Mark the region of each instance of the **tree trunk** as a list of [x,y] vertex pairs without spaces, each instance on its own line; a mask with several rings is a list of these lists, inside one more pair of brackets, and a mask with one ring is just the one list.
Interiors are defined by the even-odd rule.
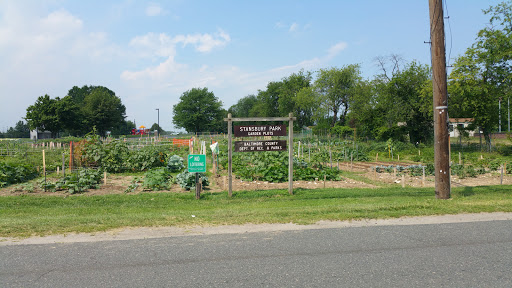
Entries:
[[340,109],[334,108],[333,109],[333,121],[331,127],[334,127],[337,121],[337,117],[338,111]]

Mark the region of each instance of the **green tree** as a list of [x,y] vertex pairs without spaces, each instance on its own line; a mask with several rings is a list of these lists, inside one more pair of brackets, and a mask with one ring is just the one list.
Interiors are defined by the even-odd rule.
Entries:
[[430,76],[431,72],[428,66],[419,64],[413,61],[402,71],[396,73],[387,85],[387,95],[389,99],[388,113],[392,113],[398,122],[405,122],[404,130],[408,133],[409,139],[411,143],[428,142],[433,139],[433,121],[432,98],[432,84]]
[[26,124],[22,121],[18,121],[13,129],[13,127],[10,127],[7,131],[5,136],[8,138],[29,138],[30,136],[30,130],[27,124]]
[[95,127],[100,135],[104,135],[108,131],[119,128],[124,123],[126,108],[122,103],[120,98],[116,96],[108,89],[104,87],[100,87],[94,89],[91,93],[85,97],[82,108],[81,110],[86,128],[90,130]]
[[211,92],[206,88],[193,88],[185,92],[180,97],[180,102],[173,106],[173,124],[179,128],[183,128],[188,132],[221,132],[225,130],[224,127],[223,118],[226,112],[222,107],[222,102]]
[[312,76],[311,72],[305,72],[301,70],[297,73],[293,73],[289,76],[283,78],[281,82],[282,84],[280,88],[278,100],[280,116],[285,116],[292,112],[297,119],[296,125],[299,129],[303,127],[313,125],[313,111],[308,107],[303,106],[299,98],[304,96],[305,94],[299,95],[303,89],[310,92],[307,88],[311,87]]
[[233,117],[254,117],[255,112],[253,109],[258,102],[257,96],[253,95],[249,95],[239,99],[237,103],[233,105],[228,109],[228,113],[231,113]]
[[57,103],[59,100],[59,98],[51,99],[49,95],[39,96],[34,105],[31,105],[27,108],[27,112],[25,117],[27,124],[31,130],[37,129],[41,131],[50,131],[54,139],[58,132],[62,130],[63,126],[62,122],[59,118]]
[[488,144],[490,144],[490,134],[498,125],[498,103],[500,98],[510,97],[510,89],[512,81],[512,2],[508,1],[491,7],[483,12],[490,15],[490,23],[478,33],[475,43],[466,50],[465,54],[457,58],[450,76],[449,89],[449,102],[450,116],[469,117],[474,119],[473,124],[481,129]]
[[136,127],[135,123],[129,120],[123,120],[120,125],[112,130],[112,135],[129,135],[132,133],[132,129],[136,128]]
[[320,69],[318,77],[315,82],[315,86],[318,92],[323,96],[321,100],[326,109],[331,112],[333,116],[331,126],[332,128],[339,120],[341,125],[345,125],[346,116],[349,110],[350,99],[354,92],[354,88],[360,79],[360,67],[356,64],[352,64],[340,68]]
[[279,97],[281,88],[283,84],[282,82],[269,82],[267,85],[266,90],[259,90],[258,92],[257,99],[258,101],[252,110],[256,115],[254,116],[261,117],[282,117],[282,116],[279,110]]
[[165,131],[156,123],[155,123],[151,126],[150,130],[151,132],[158,131],[159,136],[160,135]]

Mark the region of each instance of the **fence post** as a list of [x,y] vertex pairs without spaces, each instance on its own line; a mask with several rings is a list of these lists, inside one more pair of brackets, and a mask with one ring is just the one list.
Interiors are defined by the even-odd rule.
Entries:
[[422,187],[426,186],[425,185],[425,168],[423,165],[422,170]]
[[45,157],[45,151],[43,148],[42,152],[43,162],[43,170],[45,182],[45,187],[44,189],[46,193],[46,172]]
[[74,151],[74,142],[72,141],[70,141],[70,158],[69,163],[70,171],[74,170],[73,169]]
[[63,177],[65,177],[65,155],[66,154],[62,153],[62,169]]
[[501,176],[500,185],[504,184],[503,183],[503,169],[504,171],[503,167],[504,168],[502,164],[501,166]]

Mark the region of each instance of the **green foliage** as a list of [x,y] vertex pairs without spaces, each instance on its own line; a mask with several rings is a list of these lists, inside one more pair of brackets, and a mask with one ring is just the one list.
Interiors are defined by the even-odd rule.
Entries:
[[139,177],[134,177],[130,184],[124,192],[127,193],[129,193],[135,191],[140,185],[140,183],[143,183],[143,180]]
[[45,182],[42,178],[41,184],[41,188],[45,188],[45,185],[47,190],[67,190],[71,194],[79,193],[89,189],[98,189],[101,181],[101,171],[96,169],[89,169],[81,168],[74,172],[75,173],[68,174],[63,178],[58,180],[54,183],[49,181]]
[[165,190],[170,189],[173,183],[172,177],[170,173],[167,169],[163,167],[154,168],[145,173],[143,184],[143,189],[148,190]]
[[59,98],[51,99],[49,95],[39,96],[34,105],[30,105],[27,109],[27,112],[25,118],[27,119],[27,123],[30,129],[38,129],[41,131],[50,131],[52,134],[52,138],[63,128],[63,124],[59,116],[57,103],[60,99]]
[[124,163],[129,170],[136,171],[145,171],[152,168],[165,166],[165,160],[167,156],[168,152],[168,147],[160,146],[159,147],[153,146],[147,146],[142,148],[130,151],[129,152],[128,158]]
[[[195,185],[195,173],[189,173],[188,171],[184,171],[176,176],[176,180],[177,182],[183,189],[188,190],[192,189]],[[208,177],[206,177],[203,173],[199,173],[199,176],[201,180],[202,186],[203,187],[205,187],[209,185]]]
[[[233,170],[236,175],[242,179],[249,181],[255,180],[273,182],[284,182],[288,181],[288,157],[287,153],[281,152],[268,152],[262,153],[256,152],[252,153],[240,153],[233,155]],[[294,158],[293,162],[294,168],[294,179],[297,180],[311,181],[317,179],[324,179],[324,175],[330,180],[339,180],[340,171],[336,169],[323,168],[318,164],[315,168],[311,167],[303,160]]]
[[178,172],[184,169],[185,167],[183,158],[177,155],[173,155],[168,159],[167,169],[172,172]]
[[512,52],[512,4],[508,1],[489,8],[483,12],[490,15],[490,24],[479,31],[475,43],[465,53],[456,60],[450,77],[451,83],[449,87],[450,95],[449,104],[451,115],[458,117],[472,117],[474,125],[482,130],[487,143],[490,144],[490,135],[498,124],[498,103],[500,98],[505,96],[510,95],[512,80],[510,76],[512,72],[511,58]]
[[183,93],[180,97],[180,102],[173,106],[173,123],[178,127],[184,128],[188,132],[223,132],[225,129],[225,124],[222,118],[225,116],[225,112],[222,108],[222,102],[211,92],[206,88],[194,88]]
[[18,183],[22,183],[35,178],[39,175],[39,174],[33,165],[17,163],[16,164],[12,163],[8,163],[0,162],[0,187],[2,187],[13,184]]
[[22,121],[18,121],[15,126],[14,128],[10,127],[5,134],[6,138],[29,138],[30,136],[30,130],[27,124],[26,124]]
[[88,135],[87,140],[81,142],[83,146],[83,151],[81,160],[84,165],[92,167],[100,167],[108,172],[115,173],[123,172],[128,170],[135,171],[145,171],[152,168],[165,166],[165,160],[169,152],[168,146],[147,146],[140,148],[130,150],[128,144],[121,139],[114,139],[106,144],[102,142],[94,131]]
[[338,124],[335,125],[335,126],[331,128],[331,133],[338,136],[343,137],[353,136],[355,130],[347,126],[342,126]]
[[361,79],[359,65],[355,64],[351,64],[340,68],[320,69],[318,77],[315,82],[315,89],[323,96],[320,100],[325,109],[332,112],[333,117],[331,127],[333,127],[338,121],[338,117],[341,124],[345,126],[346,115],[350,109],[349,105],[357,87],[357,82]]

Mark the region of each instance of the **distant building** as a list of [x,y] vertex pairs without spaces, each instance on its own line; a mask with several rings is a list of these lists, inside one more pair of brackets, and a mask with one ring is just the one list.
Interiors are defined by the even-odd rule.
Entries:
[[50,131],[38,131],[37,127],[35,130],[31,130],[30,133],[30,139],[35,141],[38,140],[47,139],[51,139],[52,137],[52,135]]
[[[450,137],[458,137],[460,136],[459,131],[457,128],[458,127],[465,129],[475,120],[472,118],[449,118],[449,131]],[[471,130],[466,130],[469,134],[470,137],[472,137],[479,131]]]

